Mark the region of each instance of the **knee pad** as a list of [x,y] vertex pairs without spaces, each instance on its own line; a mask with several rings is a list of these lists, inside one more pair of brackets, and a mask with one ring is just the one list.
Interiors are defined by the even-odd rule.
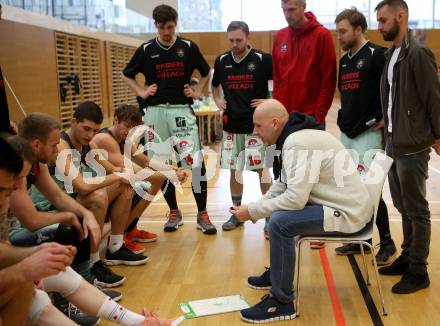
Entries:
[[63,224],[59,224],[55,234],[55,242],[65,245],[73,245],[74,242],[72,230],[68,225]]
[[42,291],[43,290],[36,289],[35,293],[32,299],[29,311],[29,313],[28,317],[31,324],[35,324],[38,320],[45,307],[52,303],[49,297],[46,292]]
[[56,231],[55,238],[55,242],[65,245],[74,245],[77,249],[77,253],[74,258],[72,265],[76,265],[76,264],[84,262],[88,260],[90,255],[90,237],[86,238],[81,241],[79,239],[79,235],[76,229],[64,224],[59,224],[59,225]]
[[67,267],[65,272],[61,272],[56,275],[46,278],[42,280],[43,284],[43,289],[47,292],[57,292],[61,294],[65,298],[72,294],[79,288],[82,281],[82,277],[71,268]]

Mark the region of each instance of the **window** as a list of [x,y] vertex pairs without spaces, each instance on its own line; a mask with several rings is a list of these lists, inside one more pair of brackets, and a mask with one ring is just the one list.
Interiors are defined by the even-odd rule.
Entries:
[[[366,0],[339,0],[336,2],[337,8],[337,14],[345,9],[349,9],[353,7],[354,7],[360,12],[364,14],[367,20],[368,26],[370,26],[371,25],[369,11],[370,13],[370,1]],[[332,26],[333,29],[336,26]]]
[[[248,23],[251,31],[278,30],[287,26],[281,7],[281,0],[178,0],[179,22],[179,32],[225,31],[229,23],[233,20],[242,20]],[[151,19],[126,9],[126,0],[3,0],[3,3],[82,24],[113,32],[135,33],[156,32]],[[347,8],[355,7],[365,15],[370,29],[376,29],[377,25],[375,7],[380,0],[307,0],[307,11],[312,11],[320,23],[331,29],[335,28],[334,20],[337,14]],[[410,12],[409,21],[411,29],[421,29],[440,28],[440,0],[407,0]]]
[[[189,31],[224,31],[231,20],[241,20],[246,21],[252,31],[265,30],[277,30],[286,26],[286,23],[281,10],[281,0],[179,0],[180,29],[182,32]],[[366,16],[369,28],[377,28],[376,14],[374,9],[378,1],[364,0],[307,0],[307,10],[312,11],[321,23],[329,28],[335,28],[334,19],[338,13],[347,8],[355,7]],[[410,24],[411,28],[421,29],[432,28],[440,28],[440,0],[407,0],[410,12]]]
[[338,12],[337,11],[336,0],[330,1],[310,0],[312,1],[307,1],[307,6],[306,11],[312,11],[317,18],[320,23],[329,28],[334,27],[334,20]]
[[239,10],[240,6],[240,2],[229,0],[225,1],[217,0],[179,0],[178,6],[179,10],[179,21],[180,25],[178,29],[182,32],[199,31],[223,31],[225,28],[223,24],[223,18],[224,14],[228,13],[232,14],[238,10],[238,14],[235,19],[240,19],[241,15]]
[[407,0],[409,8],[409,24],[410,28],[415,29],[428,29],[433,28],[433,11],[432,13],[433,5],[433,0]]
[[434,3],[435,8],[434,9],[434,28],[440,28],[440,0],[435,0]]
[[[409,8],[409,27],[412,29],[424,29],[433,28],[433,14],[432,10],[434,1],[440,4],[440,0],[406,0]],[[377,28],[376,12],[374,10],[377,4],[371,4],[370,10],[371,28]]]
[[248,24],[251,31],[273,30],[277,30],[287,26],[281,7],[281,1],[276,0],[274,1],[264,1],[246,0],[242,0],[242,16],[244,21]]

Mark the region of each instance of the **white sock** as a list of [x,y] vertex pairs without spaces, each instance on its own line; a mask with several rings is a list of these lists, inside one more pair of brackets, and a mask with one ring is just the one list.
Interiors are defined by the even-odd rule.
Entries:
[[109,245],[108,249],[110,253],[113,253],[120,249],[123,244],[123,235],[115,235],[111,234],[110,236]]
[[99,261],[100,259],[99,251],[95,253],[91,253],[90,256],[90,267],[92,267],[95,263]]
[[108,296],[98,311],[97,316],[121,325],[131,326],[140,325],[144,321],[145,317],[141,315],[131,311],[121,306],[109,297]]

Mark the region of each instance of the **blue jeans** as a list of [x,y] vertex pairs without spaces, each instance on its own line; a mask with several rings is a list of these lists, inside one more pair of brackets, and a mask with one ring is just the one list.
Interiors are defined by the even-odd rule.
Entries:
[[29,247],[39,245],[46,242],[56,242],[63,245],[72,245],[77,248],[77,252],[72,263],[72,268],[84,277],[87,278],[90,273],[89,263],[90,251],[90,237],[87,238],[80,241],[77,231],[69,226],[62,224],[53,224],[34,231],[23,228],[10,234],[9,239],[12,244],[19,247]]
[[[346,233],[338,232],[326,232],[323,227],[324,223],[324,213],[322,205],[306,205],[303,210],[293,211],[276,211],[272,213],[269,223],[270,249],[270,277],[272,286],[271,293],[278,301],[288,303],[293,301],[293,282],[296,257],[295,246],[295,236],[306,236],[347,235]],[[365,228],[371,225],[369,222]],[[356,232],[356,233],[364,231],[362,230]]]
[[12,244],[16,246],[25,247],[35,246],[45,242],[51,242],[55,241],[55,240],[59,226],[59,224],[52,224],[37,230],[31,231],[25,228],[20,229],[20,230],[15,232],[10,235],[9,239]]

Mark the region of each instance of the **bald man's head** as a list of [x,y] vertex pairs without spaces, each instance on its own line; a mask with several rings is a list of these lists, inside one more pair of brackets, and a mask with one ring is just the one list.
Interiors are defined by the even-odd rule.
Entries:
[[271,119],[269,118],[275,117],[287,121],[289,116],[287,111],[286,109],[281,102],[278,101],[273,99],[268,99],[261,103],[255,110],[254,115],[262,115],[266,118]]
[[268,99],[259,105],[255,110],[253,118],[254,124],[254,134],[260,137],[264,144],[268,145],[272,145],[276,142],[289,118],[289,115],[283,104],[276,100]]

